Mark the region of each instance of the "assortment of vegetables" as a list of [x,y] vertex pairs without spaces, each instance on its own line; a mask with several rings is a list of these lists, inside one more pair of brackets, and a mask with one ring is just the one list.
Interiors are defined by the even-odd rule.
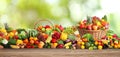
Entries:
[[[57,48],[74,49],[87,49],[91,50],[100,49],[98,50],[109,48],[118,48],[116,49],[120,48],[120,39],[116,34],[111,31],[108,31],[106,35],[106,36],[103,37],[99,39],[97,38],[95,38],[90,34],[89,33],[85,34],[82,36],[75,32],[77,31],[75,27],[65,27],[65,28],[60,25],[48,26],[50,25],[43,26],[41,25],[39,26],[35,29],[20,29],[22,28],[17,29],[13,29],[10,27],[6,25],[5,24],[5,28],[0,28],[0,48],[13,48],[17,49],[22,48]],[[108,29],[108,26],[109,24],[106,19],[106,16],[103,16],[105,17],[101,19],[95,16],[94,17],[93,16],[91,20],[89,16],[88,19],[88,20],[81,21],[80,24],[79,28],[83,29],[92,30]]]

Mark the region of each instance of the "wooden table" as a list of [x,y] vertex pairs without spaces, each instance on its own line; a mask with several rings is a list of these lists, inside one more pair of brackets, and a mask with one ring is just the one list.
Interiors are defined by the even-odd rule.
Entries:
[[85,49],[85,50],[78,49],[74,50],[70,49],[0,49],[0,57],[120,57],[120,49],[111,49],[97,50],[89,50]]

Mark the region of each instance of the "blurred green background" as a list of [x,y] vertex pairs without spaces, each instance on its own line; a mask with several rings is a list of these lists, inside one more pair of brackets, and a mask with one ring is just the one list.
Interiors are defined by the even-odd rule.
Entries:
[[48,19],[52,21],[53,23],[57,24],[61,24],[65,27],[67,26],[71,26],[75,25],[81,20],[86,18],[86,16],[97,16],[101,18],[102,16],[106,15],[108,16],[108,20],[110,23],[110,29],[116,31],[114,32],[120,35],[120,26],[119,22],[120,16],[120,9],[119,4],[120,6],[120,0],[0,0],[0,23],[2,27],[3,25],[3,23],[7,23],[11,26],[15,28],[32,28],[34,27],[34,23],[40,19]]

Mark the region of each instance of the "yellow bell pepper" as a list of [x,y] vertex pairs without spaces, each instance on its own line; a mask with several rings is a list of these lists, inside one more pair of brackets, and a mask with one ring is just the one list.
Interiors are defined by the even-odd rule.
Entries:
[[58,44],[59,43],[51,43],[51,48],[56,48]]
[[21,40],[17,40],[16,45],[24,44],[23,43],[23,41]]
[[60,38],[60,39],[64,41],[67,40],[68,36],[68,34],[63,32],[62,31]]

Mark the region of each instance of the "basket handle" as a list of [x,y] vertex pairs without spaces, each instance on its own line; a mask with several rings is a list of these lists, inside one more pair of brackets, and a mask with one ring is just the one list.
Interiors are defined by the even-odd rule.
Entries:
[[37,20],[39,21],[35,22],[34,27],[34,29],[36,29],[38,24],[41,22],[47,22],[51,24],[54,29],[54,25],[53,22],[49,21],[51,20],[43,19],[45,20]]

